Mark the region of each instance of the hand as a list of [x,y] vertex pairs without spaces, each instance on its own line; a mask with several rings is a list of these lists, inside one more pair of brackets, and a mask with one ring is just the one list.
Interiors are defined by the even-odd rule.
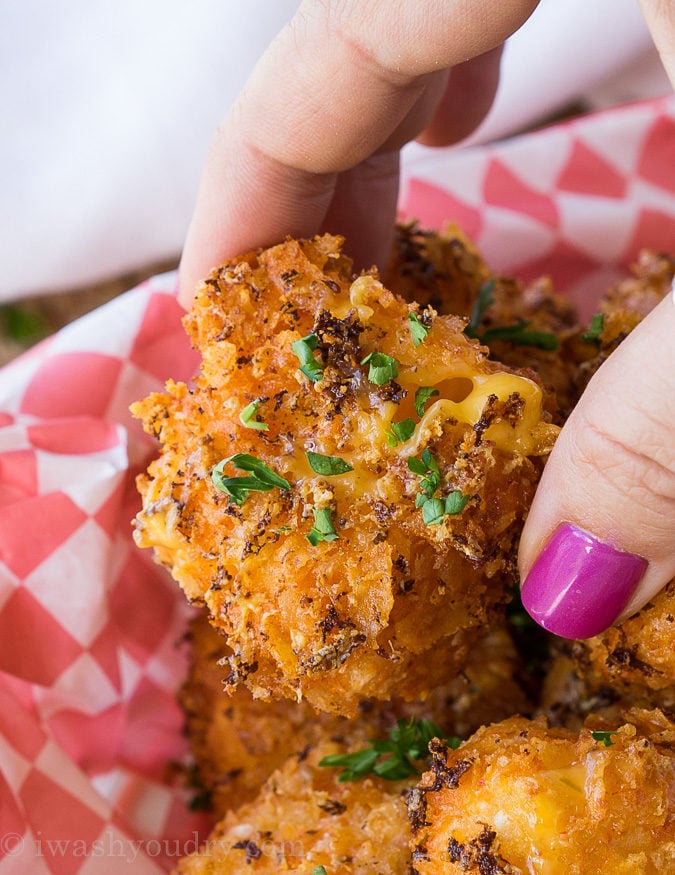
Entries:
[[[656,595],[675,573],[675,301],[672,293],[646,318],[599,369],[561,433],[545,469],[521,539],[519,563],[523,585],[523,604],[535,619],[551,631],[568,638],[587,638],[628,617]],[[642,9],[671,81],[675,86],[675,5],[669,0],[641,0]]]
[[534,619],[551,631],[568,638],[589,638],[638,610],[675,575],[675,323],[675,301],[670,293],[597,371],[561,433],[546,466],[520,541],[520,562],[523,604]]
[[255,247],[274,244],[288,235],[303,237],[325,230],[346,235],[350,254],[360,267],[386,263],[392,241],[397,197],[399,149],[426,129],[425,143],[446,144],[464,138],[479,123],[491,105],[497,85],[501,43],[530,15],[538,0],[504,0],[496,4],[487,0],[334,0],[305,0],[293,20],[270,46],[212,141],[180,267],[180,300],[188,306],[198,282],[218,263]]
[[[353,0],[331,3],[305,0],[295,17],[262,58],[242,94],[213,139],[181,265],[181,300],[187,307],[198,282],[215,265],[246,250],[276,242],[289,234],[300,237],[326,230],[347,234],[357,264],[385,263],[390,247],[396,205],[399,149],[415,136],[430,144],[446,144],[464,138],[488,111],[496,90],[501,42],[527,19],[538,0],[510,0],[496,5],[483,0],[380,0],[366,4]],[[670,297],[648,318],[599,371],[563,432],[549,461],[522,537],[520,558],[524,602],[538,621],[571,638],[595,634],[645,604],[675,573],[675,394],[673,390],[675,310]],[[642,0],[643,9],[672,79],[675,55],[675,10],[669,2]]]

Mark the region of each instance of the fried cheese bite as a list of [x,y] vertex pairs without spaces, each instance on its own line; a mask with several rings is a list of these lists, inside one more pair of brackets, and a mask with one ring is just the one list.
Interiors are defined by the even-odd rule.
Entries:
[[271,776],[255,800],[228,814],[215,828],[200,850],[179,863],[174,875],[233,875],[244,872],[276,874],[283,871],[296,871],[305,875],[310,875],[322,865],[329,875],[404,875],[408,872],[410,831],[403,794],[411,782],[387,782],[377,778],[366,778],[356,783],[339,783],[336,770],[318,767],[321,757],[345,752],[344,746],[327,741],[304,757],[291,757],[282,768]]
[[565,295],[556,294],[550,278],[543,277],[527,285],[514,278],[492,272],[475,246],[457,226],[451,223],[441,232],[424,230],[412,222],[398,227],[391,259],[385,275],[387,286],[408,300],[428,303],[441,313],[461,315],[469,319],[471,330],[489,346],[491,358],[514,367],[533,370],[550,391],[547,397],[550,411],[558,423],[568,415],[579,396],[575,383],[579,361],[594,354],[594,349],[585,345],[579,350],[578,339],[581,331],[575,306]]
[[675,733],[673,724],[662,715],[643,714],[611,731],[549,729],[544,720],[532,721],[517,716],[480,730],[457,750],[448,750],[442,742],[431,742],[432,768],[409,795],[408,805],[413,833],[412,871],[420,875],[444,873],[540,873],[546,875],[656,875],[670,870],[675,854]]
[[283,700],[256,701],[243,685],[229,695],[222,686],[227,670],[218,664],[230,653],[225,641],[202,614],[191,625],[192,660],[189,675],[180,693],[190,745],[201,783],[208,792],[215,817],[220,820],[227,812],[254,798],[267,778],[291,756],[304,754],[327,739],[338,741],[351,751],[362,748],[369,739],[384,738],[400,718],[426,718],[440,727],[446,736],[467,737],[483,723],[498,721],[514,712],[529,713],[532,708],[516,679],[521,664],[506,630],[497,629],[479,641],[461,675],[435,690],[424,702],[406,703],[398,698],[386,703],[370,700],[361,703],[355,719],[316,713],[308,703]]
[[670,291],[675,273],[675,257],[643,249],[639,255],[637,262],[631,266],[631,275],[613,285],[600,300],[595,331],[595,351],[592,357],[581,360],[575,380],[577,394],[581,395],[592,376],[607,358],[639,323]]
[[675,712],[675,580],[672,580],[641,610],[618,626],[610,628],[600,635],[581,641],[556,643],[557,655],[544,688],[543,707],[552,717],[559,712],[561,722],[567,723],[576,715],[587,713],[613,705],[620,709],[635,705],[661,708]]
[[216,818],[221,819],[227,811],[253,799],[272,772],[293,755],[298,755],[324,738],[334,735],[346,739],[351,727],[357,725],[358,742],[364,740],[366,728],[345,718],[317,713],[306,701],[294,702],[286,700],[259,701],[254,699],[248,689],[242,685],[228,695],[223,684],[227,671],[220,663],[230,652],[222,636],[210,624],[206,616],[200,616],[191,625],[189,635],[192,644],[190,672],[179,696],[186,718],[186,728],[200,781],[207,792]]
[[161,455],[138,481],[144,506],[137,518],[135,538],[169,568],[191,602],[208,606],[212,622],[224,631],[229,648],[230,684],[245,683],[256,698],[305,698],[317,709],[351,716],[365,697],[419,699],[461,671],[469,652],[507,596],[507,583],[514,573],[517,539],[543,464],[558,431],[543,410],[543,391],[534,378],[488,360],[487,350],[464,333],[465,321],[405,302],[387,290],[373,273],[353,278],[351,262],[341,254],[342,239],[328,235],[309,241],[289,241],[218,268],[201,286],[185,324],[204,361],[193,388],[174,382],[132,408],[147,430],[161,441]]

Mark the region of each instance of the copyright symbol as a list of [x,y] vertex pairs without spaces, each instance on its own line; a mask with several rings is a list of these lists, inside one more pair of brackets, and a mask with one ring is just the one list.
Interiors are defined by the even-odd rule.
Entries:
[[24,844],[24,840],[21,834],[14,832],[4,834],[0,838],[0,856],[18,856],[23,850]]

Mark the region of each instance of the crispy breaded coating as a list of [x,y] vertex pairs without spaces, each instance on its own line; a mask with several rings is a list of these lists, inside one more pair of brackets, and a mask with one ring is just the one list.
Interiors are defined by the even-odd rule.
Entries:
[[600,299],[597,311],[603,315],[603,328],[595,342],[584,341],[585,329],[580,326],[575,306],[569,298],[554,291],[550,278],[544,276],[527,285],[514,278],[492,273],[475,246],[456,225],[450,224],[441,232],[422,230],[413,222],[398,227],[391,259],[385,276],[388,287],[410,300],[431,304],[439,312],[470,317],[481,287],[490,282],[493,302],[485,310],[478,324],[480,333],[525,321],[531,330],[551,333],[559,340],[557,349],[549,350],[501,339],[489,341],[491,358],[514,367],[533,369],[544,384],[555,395],[547,395],[548,407],[556,422],[563,422],[579,399],[590,378],[606,358],[669,291],[675,274],[675,256],[642,250],[628,277],[613,285]]
[[260,701],[254,699],[247,688],[240,686],[229,696],[223,686],[228,670],[218,663],[231,653],[222,635],[210,625],[205,616],[201,616],[189,627],[192,645],[190,673],[180,692],[180,700],[186,716],[186,725],[191,748],[201,783],[208,792],[216,819],[222,818],[227,811],[253,799],[272,772],[283,764],[289,757],[317,744],[322,737],[346,737],[350,729],[362,742],[366,728],[345,718],[316,713],[306,701],[294,702],[283,700]]
[[591,378],[600,366],[638,324],[670,291],[675,273],[675,257],[643,249],[639,255],[637,262],[631,266],[631,276],[613,285],[602,297],[599,304],[599,309],[603,322],[598,338],[594,355],[586,360],[581,359],[575,381],[579,397]]
[[436,689],[425,702],[406,703],[398,698],[386,703],[368,700],[361,703],[356,719],[316,713],[306,701],[254,700],[249,690],[242,685],[229,696],[222,687],[227,670],[217,663],[230,653],[224,639],[208,622],[205,616],[200,616],[191,624],[192,655],[190,673],[180,693],[191,748],[202,786],[208,791],[215,817],[220,820],[227,812],[254,798],[269,775],[293,754],[297,755],[328,738],[339,741],[350,749],[361,749],[370,738],[385,738],[398,719],[409,717],[427,718],[440,727],[446,736],[466,737],[483,724],[502,719],[515,711],[529,713],[531,706],[516,679],[519,667],[518,656],[505,630],[497,629],[479,641],[462,675]]
[[397,225],[390,261],[385,270],[383,280],[386,286],[409,301],[414,301],[423,306],[430,306],[440,313],[459,315],[469,317],[480,289],[493,275],[474,243],[463,232],[456,224],[450,224],[442,231],[422,229],[415,221]]
[[179,863],[175,875],[226,875],[245,872],[275,874],[289,870],[311,875],[317,866],[324,866],[329,875],[404,875],[409,871],[409,829],[403,793],[410,782],[389,783],[378,778],[367,778],[357,783],[339,783],[336,770],[317,767],[321,757],[346,751],[343,746],[327,741],[302,757],[291,757],[282,768],[271,776],[255,800],[228,814],[215,828],[200,850]]
[[432,741],[432,766],[407,799],[413,833],[413,871],[419,875],[457,872],[522,875],[535,872],[550,875],[653,875],[670,871],[675,854],[675,726],[662,715],[645,713],[606,734],[583,729],[579,733],[548,728],[544,722],[514,717],[479,731],[457,750],[449,751],[442,742]]
[[675,711],[675,580],[673,580],[636,614],[620,624],[591,639],[569,642],[561,641],[556,644],[558,654],[545,685],[542,704],[547,714],[566,724],[598,709],[605,709],[612,705],[617,712],[632,705]]
[[[228,640],[230,683],[244,682],[256,697],[307,698],[317,709],[351,715],[365,697],[418,699],[459,673],[475,640],[484,634],[497,607],[506,600],[506,582],[514,570],[517,539],[544,460],[558,431],[542,411],[542,391],[537,382],[487,359],[485,347],[465,336],[463,320],[402,302],[370,274],[354,279],[338,238],[327,235],[310,241],[290,241],[217,269],[200,288],[186,326],[204,361],[193,388],[173,383],[133,407],[162,445],[161,456],[139,480],[144,506],[136,521],[136,540],[169,568],[192,602],[205,604]],[[273,485],[230,493],[242,454],[271,473]],[[307,451],[352,468],[342,473],[313,470]],[[420,401],[419,390],[439,392]]]
[[593,681],[579,673],[579,667],[573,658],[563,653],[557,653],[552,659],[544,682],[538,711],[545,716],[551,725],[577,730],[583,726],[594,728],[620,725],[634,709],[648,710],[657,708],[675,721],[675,685],[658,691],[652,690],[642,683],[614,684],[612,680],[600,682],[597,676]]
[[[475,246],[456,225],[450,224],[441,232],[423,230],[414,223],[398,226],[391,259],[386,274],[387,286],[408,300],[429,303],[440,313],[450,313],[470,318],[482,288],[489,284],[492,302],[482,313],[476,327],[479,333],[527,322],[528,330],[547,333],[557,340],[556,349],[544,349],[503,339],[491,339],[489,345],[491,358],[513,367],[531,369],[549,390],[546,399],[556,422],[564,420],[578,400],[575,378],[579,361],[577,346],[579,330],[576,308],[569,298],[555,293],[550,279],[544,276],[527,286],[512,277],[497,274],[490,270]],[[586,348],[582,353],[585,359],[592,353]]]

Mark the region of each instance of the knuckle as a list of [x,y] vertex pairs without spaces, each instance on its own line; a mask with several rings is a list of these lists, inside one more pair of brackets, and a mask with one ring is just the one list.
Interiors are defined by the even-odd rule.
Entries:
[[664,441],[669,440],[672,446],[672,438],[663,440],[652,429],[644,441],[634,441],[626,437],[619,428],[600,423],[583,412],[576,421],[576,430],[574,442],[575,460],[582,472],[597,478],[598,473],[609,481],[613,488],[628,500],[661,513],[665,512],[671,516],[675,513],[675,462]]

